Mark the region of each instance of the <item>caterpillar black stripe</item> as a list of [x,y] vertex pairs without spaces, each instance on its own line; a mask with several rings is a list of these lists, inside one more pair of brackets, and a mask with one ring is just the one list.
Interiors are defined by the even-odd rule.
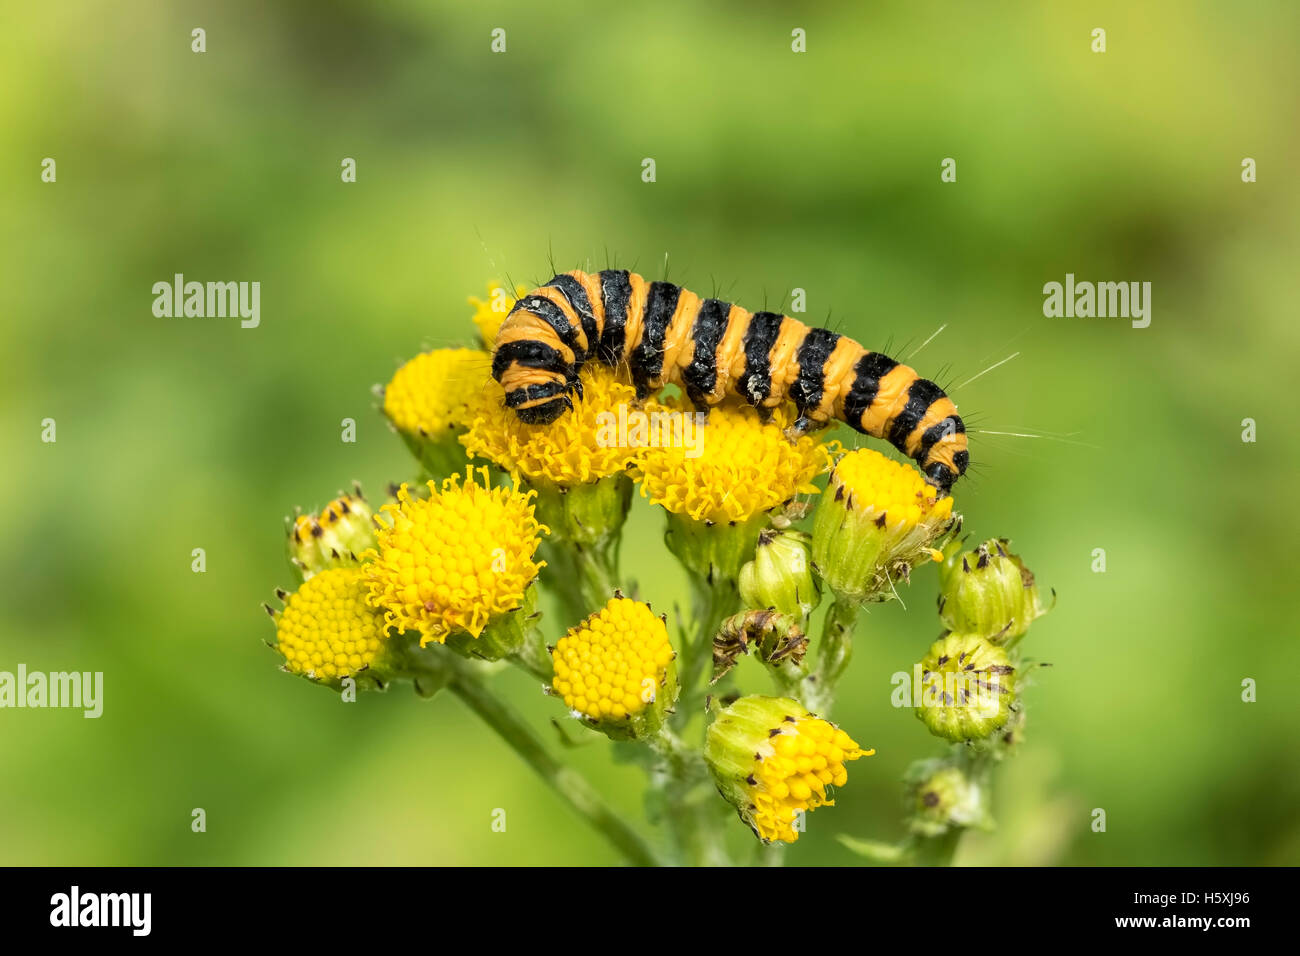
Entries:
[[580,390],[579,371],[592,357],[611,367],[626,362],[640,399],[668,384],[678,384],[699,408],[708,408],[731,391],[765,412],[791,399],[799,416],[793,427],[798,432],[837,418],[862,433],[885,440],[916,461],[930,483],[945,493],[969,465],[966,430],[953,402],[940,387],[881,353],[869,351],[850,338],[771,312],[751,313],[729,302],[701,298],[671,283],[650,281],[624,270],[606,270],[594,275],[575,270],[558,276],[519,300],[499,330],[492,370],[506,392],[506,404],[526,423],[548,423],[572,408],[571,394]]

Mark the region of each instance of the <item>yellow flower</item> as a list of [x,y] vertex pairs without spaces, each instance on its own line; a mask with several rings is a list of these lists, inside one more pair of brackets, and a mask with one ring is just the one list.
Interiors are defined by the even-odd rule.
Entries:
[[399,629],[419,631],[422,646],[432,640],[443,644],[450,632],[463,631],[477,639],[491,620],[524,606],[526,593],[544,563],[532,560],[545,528],[534,519],[531,494],[515,488],[491,487],[487,468],[477,469],[484,484],[475,481],[475,469],[467,468],[463,484],[458,474],[438,484],[429,481],[430,498],[412,498],[404,484],[398,492],[398,502],[381,508],[389,523],[380,527],[377,548],[368,553],[369,604],[383,609],[386,623]]
[[400,367],[384,390],[384,413],[404,437],[436,440],[444,439],[468,427],[473,418],[473,409],[485,383],[490,380],[491,355],[484,351],[461,348],[448,348],[422,353]]
[[942,553],[931,546],[953,526],[953,498],[942,496],[915,469],[864,447],[839,458],[814,515],[812,558],[824,581],[840,599],[856,602],[887,599],[892,594],[894,581],[907,578],[916,562],[942,560]]
[[568,488],[621,473],[637,461],[642,449],[630,446],[610,423],[617,423],[621,406],[634,415],[635,388],[618,380],[614,370],[594,361],[585,366],[581,374],[583,397],[574,396],[574,409],[550,424],[528,425],[504,405],[504,393],[498,382],[488,380],[475,419],[461,441],[471,456],[485,458],[539,486],[546,484]]
[[811,714],[793,699],[752,696],[741,698],[720,713],[708,729],[705,755],[720,792],[736,807],[740,816],[762,841],[794,842],[803,828],[800,814],[834,803],[826,788],[847,783],[846,763],[874,753],[862,749],[849,735],[829,722]]
[[896,533],[922,524],[944,521],[952,514],[953,499],[949,496],[939,497],[939,492],[925,481],[918,471],[871,449],[861,448],[845,455],[836,463],[828,492],[847,499],[846,506],[874,521],[884,517],[885,526]]
[[[672,666],[674,656],[663,619],[653,614],[649,605],[618,596],[559,639],[552,653],[555,673],[551,691],[572,711],[594,723],[627,731],[614,736],[642,736],[656,729],[676,687]],[[650,721],[637,721],[637,717],[650,717]]]
[[789,421],[779,410],[768,424],[761,423],[757,410],[747,405],[718,405],[709,410],[707,424],[700,425],[689,404],[679,400],[663,404],[650,402],[647,412],[686,416],[680,428],[684,439],[648,448],[638,468],[642,496],[672,512],[699,522],[742,522],[786,503],[801,493],[816,493],[812,479],[829,468],[830,456],[825,444],[806,434],[791,442],[782,431]]
[[504,284],[498,281],[490,281],[487,286],[488,290],[488,300],[481,300],[476,297],[469,297],[468,302],[476,308],[472,318],[486,349],[493,348],[499,328],[517,300],[528,293],[527,287],[517,285],[512,298]]
[[287,596],[285,608],[279,613],[273,612],[277,633],[277,648],[284,657],[288,671],[317,680],[335,682],[371,666],[382,651],[389,635],[383,616],[368,606],[365,572],[359,567],[326,569],[312,576],[294,593]]

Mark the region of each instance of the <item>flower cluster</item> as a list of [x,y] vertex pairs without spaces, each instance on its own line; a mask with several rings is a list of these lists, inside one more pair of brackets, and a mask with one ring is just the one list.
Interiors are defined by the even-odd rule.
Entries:
[[[572,386],[570,409],[547,424],[525,423],[510,407],[489,369],[501,325],[525,290],[491,283],[486,299],[471,298],[477,344],[424,351],[400,366],[380,392],[383,414],[419,462],[417,479],[392,486],[390,500],[373,510],[357,490],[289,523],[288,552],[300,585],[272,615],[285,670],[334,689],[364,675],[373,688],[408,678],[423,696],[447,688],[462,698],[634,862],[729,862],[717,813],[729,805],[763,844],[798,841],[810,811],[835,804],[835,790],[849,782],[848,764],[874,753],[827,719],[850,656],[859,610],[896,596],[916,569],[938,563],[945,633],[919,664],[917,715],[934,734],[965,747],[993,741],[1005,747],[1023,722],[1020,700],[1024,674],[1014,646],[1043,608],[1033,576],[1002,538],[963,553],[953,539],[960,522],[951,497],[935,490],[911,464],[796,428],[797,413],[787,405],[760,411],[733,397],[704,410],[680,397],[639,399],[625,369],[590,359]],[[639,753],[672,836],[666,859],[644,844],[570,767],[562,767],[489,686],[487,661],[508,660],[539,680],[580,735],[595,731]],[[618,565],[635,490],[663,522],[664,541],[691,583],[693,603],[673,624],[634,596]],[[909,831],[917,841],[987,822],[987,788],[982,773],[955,757],[920,763],[908,777]],[[572,626],[547,648],[538,586]],[[743,694],[736,685],[765,668],[778,694]],[[648,543],[638,539],[634,554],[645,559]]]

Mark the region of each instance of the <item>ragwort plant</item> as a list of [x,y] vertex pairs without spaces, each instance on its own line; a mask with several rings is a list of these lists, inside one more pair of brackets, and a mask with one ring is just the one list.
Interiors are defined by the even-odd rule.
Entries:
[[[487,375],[494,334],[515,300],[497,283],[485,300],[471,299],[480,347],[435,349],[410,359],[381,391],[383,413],[414,455],[421,473],[374,511],[358,489],[289,522],[287,551],[300,583],[271,614],[284,671],[331,689],[380,690],[408,681],[423,698],[446,691],[460,698],[632,865],[727,865],[728,813],[739,817],[755,836],[753,862],[780,863],[780,847],[797,841],[810,811],[834,805],[835,790],[848,784],[849,765],[875,753],[828,719],[851,658],[855,626],[864,607],[896,598],[916,570],[937,564],[943,633],[917,665],[921,698],[911,703],[926,729],[950,745],[944,755],[915,762],[904,779],[907,837],[897,845],[844,837],[844,844],[876,862],[950,863],[963,831],[988,826],[991,771],[1018,743],[1024,724],[1021,639],[1044,610],[1033,576],[1003,538],[963,550],[953,499],[936,491],[915,468],[865,448],[851,451],[815,435],[786,436],[793,414],[779,408],[766,422],[752,407],[724,402],[703,418],[678,397],[635,400],[635,388],[615,370],[590,363],[573,410],[549,425],[527,425],[504,406],[502,388]],[[530,674],[584,733],[602,734],[645,769],[652,838],[615,812],[588,781],[544,746],[537,732],[492,686],[493,662],[508,662]],[[627,586],[619,565],[624,520],[638,496],[665,514],[665,542],[692,584],[691,609],[672,625]],[[739,694],[731,667],[750,653],[770,672],[771,694]],[[569,628],[551,642],[537,609],[539,587],[553,595]],[[829,602],[818,636],[809,639],[810,621],[824,596]]]

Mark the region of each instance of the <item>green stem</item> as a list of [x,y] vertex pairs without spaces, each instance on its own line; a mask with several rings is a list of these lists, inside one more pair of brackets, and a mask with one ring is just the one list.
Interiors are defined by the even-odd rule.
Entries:
[[734,581],[719,576],[711,583],[696,578],[692,579],[693,596],[691,621],[683,627],[683,650],[679,676],[681,692],[678,708],[681,715],[678,725],[683,726],[700,709],[708,686],[704,675],[711,669],[713,658],[713,640],[722,622],[736,610],[739,600],[739,593]]
[[545,643],[545,638],[541,630],[537,626],[526,625],[524,642],[515,653],[510,656],[510,661],[532,676],[549,685],[554,677],[553,663]]
[[818,647],[816,668],[805,680],[803,703],[812,711],[825,718],[833,709],[836,685],[846,670],[851,659],[853,634],[862,604],[837,597],[827,610]]
[[482,680],[463,663],[448,656],[445,665],[451,670],[450,689],[486,723],[562,798],[595,829],[620,851],[629,863],[639,866],[658,866],[660,861],[651,846],[607,805],[585,778],[550,755],[517,712],[491,694]]
[[546,577],[548,588],[556,593],[566,618],[563,626],[570,627],[605,605],[619,586],[618,559],[622,530],[631,501],[633,484],[628,474],[619,473],[588,483],[566,488],[540,483],[532,486],[537,493],[536,514],[539,521],[550,529],[550,535],[542,542],[542,554],[548,565]]
[[702,753],[689,747],[666,727],[650,743],[660,758],[652,777],[653,784],[664,792],[667,819],[678,853],[678,862],[694,866],[723,866],[731,865],[720,838],[723,831],[715,812],[718,807]]
[[923,866],[951,866],[965,828],[953,828],[936,837],[921,837],[914,842],[911,849],[911,864]]
[[555,594],[565,617],[564,624],[566,628],[575,625],[606,604],[619,586],[617,561],[618,538],[602,544],[586,545],[564,540],[547,540],[542,543],[542,555],[548,566],[546,571],[548,590]]

